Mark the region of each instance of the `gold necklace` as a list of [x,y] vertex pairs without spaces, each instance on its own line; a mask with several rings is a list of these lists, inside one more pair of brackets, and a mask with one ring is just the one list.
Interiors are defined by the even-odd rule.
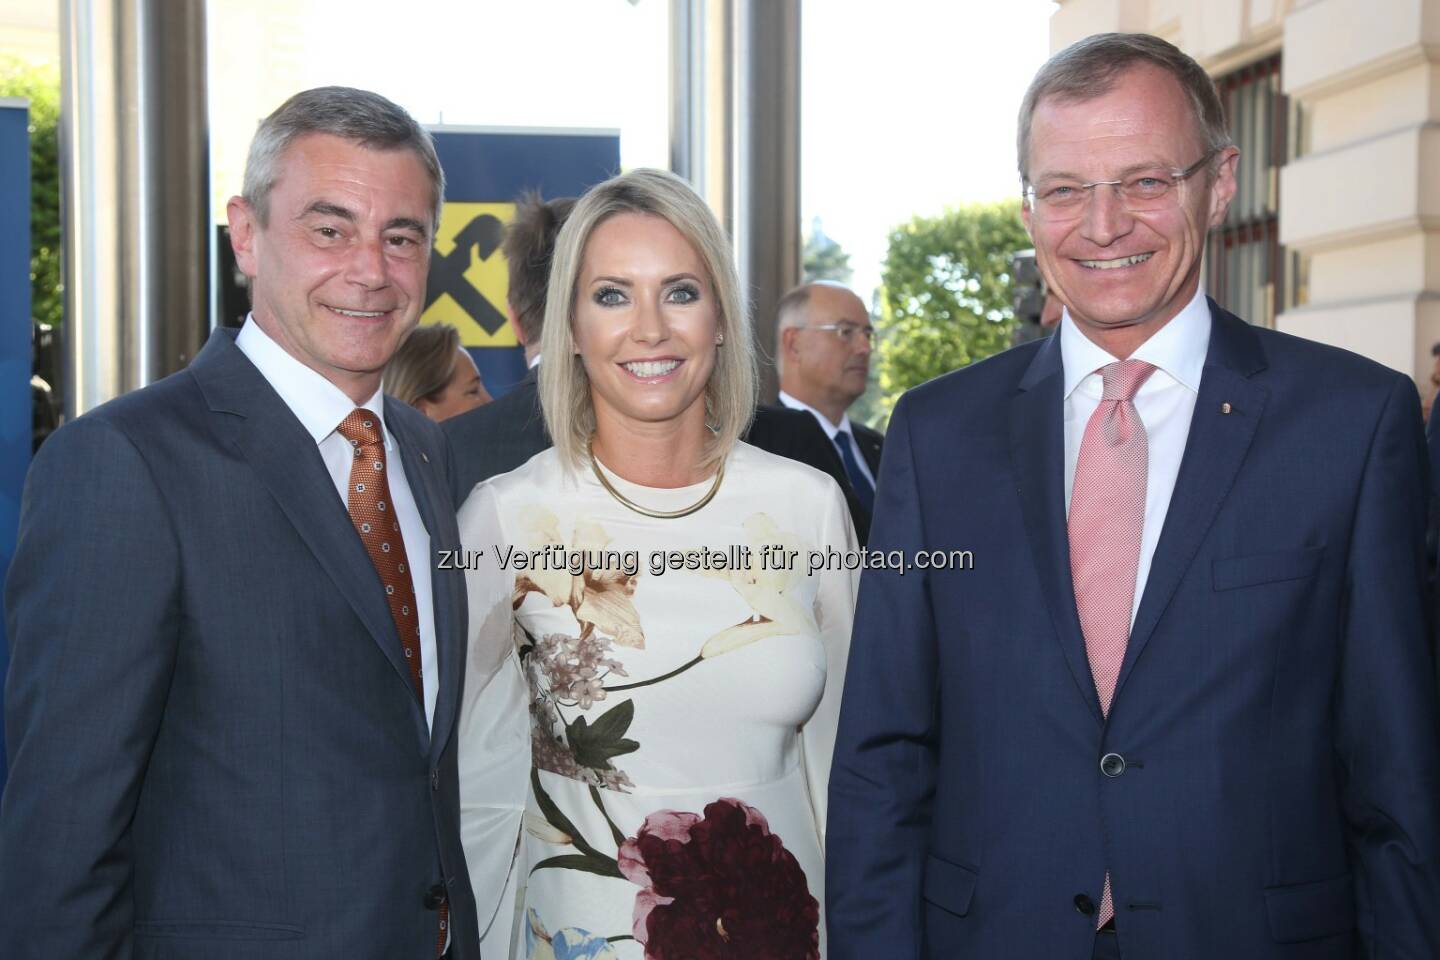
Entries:
[[611,484],[606,477],[593,453],[593,436],[587,443],[587,451],[590,457],[593,472],[601,485],[617,502],[634,512],[649,517],[659,519],[678,519],[694,513],[706,506],[717,494],[724,476],[724,461],[722,460],[712,485],[706,494],[696,503],[688,507],[673,511],[654,511],[637,504],[626,497]]

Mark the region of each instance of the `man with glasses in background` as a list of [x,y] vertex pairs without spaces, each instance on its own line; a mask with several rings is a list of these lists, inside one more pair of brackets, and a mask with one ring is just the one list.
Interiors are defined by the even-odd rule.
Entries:
[[[761,408],[748,441],[767,450],[815,465],[833,475],[845,493],[861,543],[867,538],[884,435],[868,427],[851,421],[846,412],[866,389],[874,331],[865,305],[848,287],[821,281],[801,285],[787,292],[778,303],[777,358],[780,370],[780,407],[810,415],[823,437],[798,418],[785,417],[782,422],[795,424],[782,435],[774,426],[782,421],[776,408]],[[803,441],[806,452],[796,449]]]
[[1236,151],[1212,80],[1189,56],[1154,36],[1102,34],[1065,48],[1040,69],[1020,108],[1018,144],[1025,217],[1044,279],[1065,308],[1058,333],[921,386],[902,397],[891,418],[871,550],[971,550],[974,565],[963,570],[868,570],[863,574],[830,789],[826,870],[830,958],[1212,958],[1247,960],[1440,957],[1440,737],[1423,602],[1422,524],[1425,492],[1419,397],[1411,379],[1351,353],[1250,326],[1204,295],[1200,266],[1208,230],[1222,222],[1235,190]]

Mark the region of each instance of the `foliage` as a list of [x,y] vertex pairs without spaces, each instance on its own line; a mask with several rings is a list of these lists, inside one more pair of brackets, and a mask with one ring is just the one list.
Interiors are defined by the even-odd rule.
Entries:
[[52,66],[36,66],[11,57],[0,58],[0,97],[18,97],[29,99],[30,166],[31,170],[31,257],[32,315],[36,321],[59,326],[63,313],[63,291],[60,272],[61,245],[60,186],[57,134],[60,110],[60,82],[58,71]]
[[892,231],[883,267],[878,339],[875,357],[881,394],[878,405],[886,418],[902,393],[913,386],[1006,349],[1011,343],[1014,319],[1011,297],[1011,257],[1031,245],[1019,216],[1018,199],[996,203],[964,205],[935,217],[917,217]]
[[811,234],[806,239],[802,254],[803,278],[806,283],[823,280],[849,284],[853,275],[849,254],[843,250],[839,243],[824,234],[817,217],[812,226]]

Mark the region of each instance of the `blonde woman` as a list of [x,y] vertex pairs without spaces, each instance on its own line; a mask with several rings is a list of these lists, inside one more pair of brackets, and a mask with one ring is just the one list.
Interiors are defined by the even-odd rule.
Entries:
[[[495,820],[494,743],[513,743],[517,718],[501,715],[523,673],[521,718],[534,758],[524,802],[522,849],[514,869],[521,890],[510,956],[632,959],[667,956],[800,960],[824,955],[822,838],[828,773],[853,609],[855,578],[832,562],[812,572],[811,556],[853,549],[854,537],[843,496],[828,475],[739,442],[755,404],[755,351],[727,240],[709,210],[683,181],[667,173],[640,169],[604,183],[582,198],[560,234],[550,279],[539,390],[553,448],[476,487],[459,515],[468,576],[472,672],[505,679],[467,688],[460,733],[462,816]],[[493,858],[466,842],[478,898],[491,881],[475,876],[475,864]]]

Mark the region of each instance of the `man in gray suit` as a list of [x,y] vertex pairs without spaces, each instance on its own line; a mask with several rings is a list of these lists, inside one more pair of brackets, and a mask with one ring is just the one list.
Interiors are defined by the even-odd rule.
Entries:
[[5,601],[12,648],[5,703],[10,778],[0,808],[0,951],[6,959],[73,958],[478,958],[475,911],[459,837],[454,723],[464,667],[464,585],[460,575],[436,568],[436,554],[458,547],[445,440],[436,425],[379,392],[383,366],[419,315],[443,179],[429,136],[402,110],[377,94],[324,87],[296,95],[261,124],[251,148],[242,196],[229,201],[232,243],[251,284],[253,311],[239,333],[219,329],[187,370],[100,407],[51,436],[31,468]]
[[514,217],[507,228],[502,246],[509,273],[508,310],[510,324],[525,352],[529,370],[525,378],[508,393],[489,404],[443,422],[454,452],[455,501],[458,509],[478,482],[517,468],[550,445],[538,398],[539,343],[544,319],[550,263],[558,233],[576,202],[574,197],[543,201],[538,194],[525,194],[518,201]]

